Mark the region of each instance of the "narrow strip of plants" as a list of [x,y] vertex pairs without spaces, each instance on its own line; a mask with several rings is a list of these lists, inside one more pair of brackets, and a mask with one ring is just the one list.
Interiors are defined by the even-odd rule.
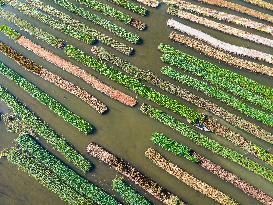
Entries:
[[228,13],[206,7],[200,6],[186,1],[180,0],[176,0],[177,4],[173,5],[174,1],[165,0],[165,2],[170,3],[169,7],[171,7],[172,13],[176,12],[178,13],[174,15],[180,16],[178,14],[180,10],[185,10],[207,17],[211,17],[221,21],[229,22],[235,24],[248,28],[255,29],[255,30],[264,32],[273,35],[273,27],[269,25],[252,20],[251,19]]
[[169,19],[167,22],[168,26],[197,39],[211,46],[216,49],[218,49],[224,51],[228,53],[234,54],[238,56],[245,56],[250,58],[255,59],[269,63],[273,64],[272,55],[272,54],[262,52],[257,50],[231,44],[213,37],[210,35],[199,30],[186,25],[179,22],[173,19]]
[[143,104],[140,108],[141,112],[153,119],[154,119],[166,125],[172,129],[180,133],[180,134],[196,143],[196,144],[209,150],[215,154],[217,154],[231,161],[240,165],[250,171],[262,177],[271,182],[273,182],[273,171],[257,163],[243,155],[235,151],[220,144],[216,141],[202,134],[197,132],[193,129],[183,123],[175,118],[167,114],[162,111],[149,105]]
[[14,40],[16,40],[22,35],[20,34],[8,26],[4,24],[2,25],[0,25],[0,32],[3,32],[4,33],[9,37]]
[[133,18],[132,16],[120,11],[109,5],[96,0],[75,0],[78,2],[81,4],[82,4],[107,16],[113,17],[114,18],[124,23],[132,26],[140,30],[144,30],[146,28],[146,24],[143,22],[139,20]]
[[[115,35],[116,35],[132,43],[136,44],[140,42],[140,37],[136,34],[129,31],[121,27],[102,17],[91,12],[68,1],[64,0],[50,0],[53,2],[67,10],[80,16],[92,22],[93,23],[98,25],[109,31]],[[63,12],[61,12],[55,8],[45,4],[37,0],[34,0],[35,4],[31,4],[38,8],[48,13],[49,14],[60,18],[61,16],[58,14],[63,14]]]
[[168,138],[167,136],[162,133],[161,133],[156,132],[152,134],[152,138],[151,139],[153,143],[161,147],[166,150],[175,154],[175,155],[182,156],[187,159],[195,163],[198,163],[199,161],[197,157],[196,157],[192,154],[192,150],[188,147],[177,142]]
[[58,197],[64,201],[65,202],[71,205],[75,204],[84,205],[90,205],[94,204],[92,202],[79,194],[69,186],[63,183],[55,174],[51,172],[47,169],[42,166],[42,164],[36,162],[34,159],[27,156],[14,149],[10,149],[12,150],[9,150],[7,158],[9,162],[15,165],[21,170],[25,172],[36,180],[42,185],[44,186],[50,191],[58,195]]
[[192,121],[198,121],[202,122],[204,118],[203,115],[197,112],[185,105],[155,90],[150,87],[145,85],[138,80],[130,76],[126,75],[119,71],[115,68],[107,65],[101,61],[98,60],[89,55],[77,48],[71,45],[67,45],[65,48],[66,55],[80,62],[91,69],[95,70],[101,74],[133,91],[137,94],[145,98],[165,107],[182,116]]
[[200,155],[188,147],[184,145],[177,141],[171,139],[167,136],[162,133],[153,133],[151,140],[157,145],[177,156],[184,157],[189,160],[199,165],[203,168],[222,179],[240,189],[245,193],[259,201],[264,204],[269,205],[273,202],[273,198],[268,195],[261,190],[253,186],[247,182],[241,179],[234,174],[224,169],[220,166]]
[[131,186],[127,183],[126,183],[124,179],[120,177],[116,177],[112,182],[112,186],[114,191],[118,192],[127,204],[132,205],[152,205],[152,203],[145,198],[145,197],[140,194]]
[[169,14],[174,15],[178,15],[179,18],[185,19],[198,24],[203,25],[209,28],[225,33],[244,39],[257,43],[267,46],[272,47],[273,49],[273,40],[242,30],[225,24],[219,23],[215,21],[199,16],[196,15],[189,12],[183,11],[182,10],[178,13],[175,11],[177,10],[172,8],[174,7],[169,7],[167,11]]
[[[29,23],[23,19],[22,19],[11,13],[0,8],[0,15],[8,21],[12,22],[22,30],[27,32],[31,35],[35,35],[39,40],[42,40],[56,48],[63,48],[66,44],[67,43],[63,40],[59,39],[52,35],[44,31],[33,26]],[[94,29],[90,28],[89,29],[87,35],[91,35],[96,39],[100,41],[104,44],[111,47],[124,54],[129,55],[133,52],[133,48],[129,47],[126,45],[115,40],[111,37],[105,35],[105,34],[101,33]],[[52,26],[56,25],[58,28],[55,29],[59,29],[61,28],[66,29],[66,27],[74,27],[74,25],[79,25],[77,24],[81,22],[75,20],[68,25],[63,26],[63,22],[59,22],[55,19],[51,22],[52,19],[48,16],[43,15],[42,17],[46,16],[46,20],[35,18],[46,24],[50,22],[53,23],[48,26]],[[29,12],[24,14],[33,15],[35,14],[31,12],[29,13]],[[41,13],[36,12],[35,15],[41,14],[42,15]],[[85,25],[83,24],[79,24],[83,26]],[[53,24],[54,22],[57,24]]]
[[270,10],[272,10],[273,12],[273,4],[270,3],[262,0],[242,0],[248,3],[251,3],[252,4],[260,7],[263,8]]
[[[177,56],[186,63],[197,66],[203,69],[212,75],[214,73],[218,76],[222,78],[226,81],[239,85],[250,91],[263,95],[271,100],[273,100],[273,89],[269,87],[263,85],[251,79],[237,73],[221,67],[208,61],[200,59],[194,56],[190,55],[175,48],[169,45],[161,43],[158,48],[159,50],[165,54],[171,54]],[[182,68],[186,68],[188,67],[184,67]]]
[[[91,50],[93,54],[100,58],[101,60],[105,60],[117,66],[129,74],[139,79],[143,80],[160,88],[165,91],[175,95],[182,98],[187,101],[192,103],[199,107],[209,111],[222,118],[229,122],[235,126],[242,128],[248,132],[254,134],[254,129],[257,136],[264,139],[272,144],[272,134],[258,127],[253,123],[247,121],[235,115],[228,112],[224,109],[213,103],[198,96],[196,96],[192,93],[159,77],[149,70],[143,70],[131,64],[127,61],[123,60],[101,47],[97,47],[93,46]],[[250,141],[245,138],[241,135],[231,130],[231,129],[217,121],[217,120],[211,117],[204,122],[206,128],[218,135],[227,139],[236,145],[242,148],[253,155],[272,165],[271,154],[264,149],[254,144]],[[259,135],[256,133],[259,132]]]
[[[2,42],[0,42],[0,51],[7,56],[23,67],[25,69],[32,72],[45,80],[50,82],[54,84],[58,87],[74,95],[79,98],[101,114],[105,112],[108,109],[106,105],[90,94],[85,90],[79,87],[55,74],[47,70],[41,66],[36,64],[33,62],[28,58],[20,54],[16,51],[7,45]],[[33,63],[28,63],[31,62]]]
[[219,61],[229,65],[234,66],[240,69],[245,69],[251,72],[257,73],[258,74],[262,74],[270,76],[273,76],[273,73],[272,68],[263,64],[260,64],[240,58],[215,48],[199,40],[195,39],[182,35],[172,32],[169,36],[170,39],[174,41],[187,46],[194,49],[199,52],[205,55],[215,59]]
[[273,16],[268,14],[263,13],[247,7],[242,5],[227,1],[223,0],[216,0],[218,1],[212,0],[198,0],[200,1],[209,4],[214,5],[225,8],[239,12],[245,14],[255,17],[259,19],[269,21],[267,22],[273,23]]
[[[169,66],[166,66],[161,68],[161,72],[165,75],[179,82],[195,89],[202,92],[210,97],[213,97],[225,103],[235,109],[250,117],[259,121],[269,126],[273,126],[273,116],[267,113],[252,107],[233,96],[215,87],[210,85],[205,82],[201,81],[190,76],[177,71]],[[179,63],[178,59],[172,58],[174,57],[167,54],[166,54],[161,57],[162,58],[164,62],[170,62],[173,66],[177,61],[179,65]]]
[[122,205],[118,201],[108,194],[102,189],[79,175],[60,160],[43,147],[35,140],[29,135],[23,134],[18,137],[17,142],[22,150],[30,154],[38,161],[53,172],[58,178],[62,180],[71,187],[79,193],[86,197],[90,199],[97,204],[102,205]]
[[62,118],[64,120],[70,124],[75,127],[80,131],[86,134],[87,134],[91,133],[93,129],[93,125],[92,125],[81,117],[77,115],[71,111],[61,103],[55,99],[50,96],[50,95],[43,91],[33,84],[11,69],[1,62],[0,63],[0,73],[12,81],[24,90],[34,98],[38,100],[38,101],[46,106],[56,114]]
[[153,181],[140,172],[140,171],[127,162],[122,159],[117,157],[102,147],[95,143],[90,143],[87,147],[87,151],[90,155],[90,156],[94,157],[107,164],[114,169],[119,173],[123,175],[139,186],[157,199],[167,205],[173,205],[177,204],[184,205],[186,204],[175,195],[171,193],[167,190],[154,181]]
[[42,30],[32,25],[26,21],[18,17],[14,14],[4,10],[0,6],[0,14],[2,18],[14,24],[20,28],[22,30],[30,34],[30,35],[34,35],[36,38],[45,42],[54,47],[59,48],[63,47],[65,44],[66,43],[62,40],[54,36],[49,33]]
[[20,45],[26,48],[49,62],[53,63],[53,64],[62,69],[82,79],[87,83],[99,91],[105,94],[114,99],[115,99],[124,104],[132,107],[136,105],[137,101],[133,97],[126,95],[126,94],[107,85],[102,82],[94,76],[93,76],[84,70],[55,54],[43,48],[39,45],[34,43],[30,40],[20,34],[13,29],[8,26],[4,25],[5,26],[6,26],[11,33],[6,33],[6,35],[13,39],[14,34],[15,35],[20,37],[16,40],[15,38],[14,40]]
[[55,132],[47,123],[43,121],[24,105],[14,96],[5,88],[0,85],[0,99],[11,109],[13,113],[19,116],[21,120],[34,130],[36,134],[40,137],[44,138],[55,150],[59,152],[69,161],[82,171],[87,172],[91,170],[93,166],[91,162],[84,158],[84,156],[79,153],[67,142],[65,138]]
[[164,158],[160,153],[155,150],[151,148],[148,148],[145,153],[145,156],[149,159],[156,165],[161,168],[165,171],[192,188],[206,196],[214,200],[220,204],[227,205],[238,205],[238,203],[233,199],[227,195],[217,189],[198,179],[188,173],[181,168]]
[[148,14],[148,10],[144,7],[127,0],[107,0],[110,2],[114,3],[119,6],[129,10],[135,13],[140,15],[145,16]]
[[[181,56],[181,60],[180,62],[181,64],[180,68],[191,72],[196,75],[201,77],[210,83],[220,88],[223,88],[228,91],[235,95],[236,95],[252,103],[261,107],[266,110],[272,111],[273,109],[273,101],[257,94],[244,88],[239,85],[235,84],[229,80],[224,78],[223,77],[218,75],[218,73],[211,73],[209,72],[205,69],[201,69],[200,70],[198,66],[192,64],[184,63],[185,62],[183,58]],[[171,37],[171,38],[175,37],[174,38],[178,37],[180,39],[181,36],[175,33],[170,34],[175,36]],[[226,55],[218,51],[216,55],[222,56],[222,58]],[[201,49],[202,45],[198,44],[197,46]],[[211,49],[208,47],[206,47],[206,50],[208,51]],[[234,61],[237,59],[233,59]]]

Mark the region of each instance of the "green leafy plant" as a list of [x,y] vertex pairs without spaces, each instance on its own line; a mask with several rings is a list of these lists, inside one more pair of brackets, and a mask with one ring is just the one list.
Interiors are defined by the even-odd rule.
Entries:
[[118,5],[119,6],[129,10],[140,15],[144,16],[148,14],[148,10],[146,8],[136,4],[127,0],[107,0],[110,1]]
[[133,17],[125,13],[120,11],[109,5],[96,0],[75,0],[81,4],[85,5],[97,11],[103,13],[101,14],[107,15],[113,17],[118,20],[126,24],[128,24],[132,21]]
[[151,140],[153,141],[153,143],[174,154],[178,156],[180,156],[184,157],[189,160],[196,163],[199,162],[198,158],[197,158],[191,154],[191,149],[188,147],[169,138],[165,135],[162,133],[155,132],[157,133],[153,133]]
[[71,204],[88,205],[92,205],[93,203],[78,193],[69,186],[63,183],[55,174],[51,172],[47,169],[40,163],[35,160],[36,159],[31,158],[26,155],[15,149],[10,149],[12,150],[9,150],[7,158],[9,162],[19,167],[19,169],[25,172],[30,176],[36,179],[40,184],[44,186],[50,191],[58,195],[59,199],[60,198],[67,203],[73,205]]
[[197,112],[185,105],[161,93],[156,91],[150,87],[145,85],[138,80],[134,78],[124,74],[113,67],[107,65],[101,61],[98,60],[85,53],[79,49],[71,45],[67,45],[64,50],[67,55],[72,58],[91,68],[95,70],[101,74],[118,83],[123,85],[127,88],[133,91],[143,97],[165,107],[183,116],[192,121],[201,121],[204,119],[203,115]]
[[[202,92],[207,95],[211,97],[213,97],[219,100],[236,109],[250,117],[270,126],[273,126],[273,116],[262,111],[252,107],[241,101],[235,97],[213,86],[199,80],[191,77],[191,76],[180,73],[182,72],[177,72],[177,71],[170,67],[166,66],[167,67],[162,67],[161,72],[166,75],[174,79],[183,84],[185,84],[197,90]],[[170,61],[173,60],[171,56],[164,55],[162,58],[170,60]]]
[[218,88],[223,88],[228,91],[235,95],[236,95],[252,103],[261,107],[266,110],[273,111],[273,101],[262,96],[256,94],[251,91],[248,90],[243,87],[228,80],[220,76],[213,72],[213,73],[209,72],[205,69],[201,69],[197,66],[189,63],[186,63],[183,58],[180,58],[180,56],[166,53],[160,58],[165,62],[180,68],[181,69],[188,71],[196,75],[201,77]]
[[31,16],[31,17],[35,18],[43,23],[47,24],[51,28],[59,30],[68,35],[72,37],[82,41],[88,44],[93,44],[96,40],[94,36],[89,32],[89,33],[81,27],[76,27],[76,26],[52,17],[41,12],[33,8],[26,4],[16,0],[14,0],[10,5],[15,8],[27,15]]
[[[92,54],[93,54],[101,60],[108,62],[114,65],[119,67],[120,69],[138,79],[142,80],[159,88],[167,92],[183,99],[194,104],[202,109],[206,110],[225,120],[231,124],[244,130],[268,142],[272,143],[271,134],[263,129],[257,125],[236,115],[231,113],[218,105],[208,100],[194,94],[188,90],[183,88],[164,79],[160,77],[151,71],[147,69],[141,69],[133,65],[129,62],[117,56],[103,47],[92,46],[91,50]],[[242,137],[214,119],[210,117],[209,121],[212,122],[213,120],[213,126],[210,126],[211,131],[218,133],[223,137],[233,139],[233,143],[235,142],[234,139],[243,138]],[[251,147],[251,152],[248,145],[244,147],[245,143],[242,144],[240,139],[236,145],[246,148],[247,151],[252,153],[257,156],[256,148]],[[263,154],[264,155],[259,155],[260,159],[268,159],[265,161],[272,163],[270,159],[271,156],[268,154],[267,156]],[[216,130],[220,130],[222,133],[217,132]],[[245,142],[248,140],[242,140]],[[223,132],[221,131],[226,130]],[[254,144],[251,145],[255,146]]]
[[144,197],[135,191],[133,187],[126,183],[123,179],[123,178],[118,177],[120,178],[115,178],[112,182],[112,186],[114,191],[118,192],[124,200],[124,201],[130,205],[151,205],[152,203],[150,202]]
[[24,152],[28,152],[30,154],[38,161],[53,172],[60,179],[76,191],[86,197],[92,199],[93,202],[100,205],[120,205],[120,203],[116,201],[113,197],[97,186],[88,181],[87,179],[83,178],[48,151],[44,148],[35,140],[29,135],[24,134],[18,137],[17,141],[21,148]]
[[154,119],[166,125],[174,130],[178,132],[183,136],[191,140],[196,143],[196,144],[209,150],[215,154],[217,154],[231,161],[240,165],[250,171],[256,174],[261,176],[267,180],[273,183],[273,171],[257,163],[243,155],[235,151],[220,144],[216,141],[204,135],[197,132],[193,129],[171,116],[158,109],[154,108],[150,105],[142,104],[141,109],[140,107],[141,112]]
[[[140,42],[140,38],[138,35],[131,32],[115,24],[110,21],[105,19],[100,16],[86,10],[76,5],[65,0],[50,0],[71,12],[76,14],[100,26],[118,36],[125,39],[130,42],[135,44]],[[50,13],[51,15],[58,10],[50,6],[43,4],[43,5],[42,9],[46,11],[51,11]],[[55,16],[60,18],[61,16],[57,15],[59,16]],[[51,7],[52,9],[49,8]]]
[[54,149],[62,154],[66,159],[72,163],[82,171],[87,172],[92,169],[93,164],[86,159],[85,160],[84,156],[79,153],[67,142],[65,138],[57,134],[47,123],[43,121],[33,113],[14,96],[10,93],[4,87],[0,86],[0,99],[5,102],[7,106],[11,108],[13,113],[19,116],[28,126],[32,128],[37,135],[45,139]]
[[8,21],[13,23],[17,26],[22,30],[27,32],[31,35],[33,35],[37,38],[44,41],[50,45],[57,48],[60,48],[64,46],[65,42],[62,40],[32,25],[26,21],[9,12],[4,10],[1,7],[0,10],[0,16]]
[[80,131],[86,134],[90,134],[93,130],[93,126],[88,122],[82,118],[71,111],[62,104],[53,98],[48,94],[45,92],[41,90],[36,86],[28,81],[17,73],[5,65],[1,62],[0,63],[0,73],[2,74],[9,79],[19,86],[29,94],[40,102],[46,106],[55,113],[69,123],[75,127]]
[[22,35],[20,34],[13,29],[6,25],[0,25],[0,31],[3,32],[12,39],[16,40],[17,39]]
[[[260,84],[255,81],[251,79],[231,71],[227,69],[222,68],[216,65],[205,60],[202,60],[194,56],[192,56],[181,51],[176,49],[169,45],[161,43],[158,48],[159,48],[159,50],[165,54],[170,54],[176,56],[185,64],[194,65],[195,67],[190,66],[184,67],[181,68],[186,69],[189,71],[192,71],[189,69],[197,68],[204,70],[210,74],[211,75],[216,75],[222,78],[231,83],[236,84],[250,91],[263,95],[271,100],[273,100],[273,90],[270,88]],[[197,70],[196,70],[196,72],[201,72]]]

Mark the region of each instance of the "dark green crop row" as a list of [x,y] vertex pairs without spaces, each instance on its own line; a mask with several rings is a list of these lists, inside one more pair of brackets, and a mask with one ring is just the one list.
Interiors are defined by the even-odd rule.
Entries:
[[[271,143],[271,133],[264,130],[258,126],[240,117],[230,113],[223,108],[213,103],[198,96],[194,95],[189,91],[182,88],[170,82],[159,77],[151,71],[147,69],[141,69],[124,60],[102,47],[93,46],[91,49],[92,54],[93,54],[101,60],[105,61],[117,66],[122,70],[138,79],[143,80],[167,92],[175,95],[183,99],[196,105],[197,106],[206,110],[225,120],[233,125],[242,129],[262,139]],[[252,144],[251,146],[251,153],[263,160],[272,164],[273,160],[269,159],[272,157],[269,154],[265,155],[258,146]],[[220,135],[233,140],[231,140],[234,144],[234,139],[238,138],[238,134],[230,130],[228,132],[226,128],[225,135],[221,134]],[[242,145],[241,139],[235,144],[241,146],[248,151],[250,151],[250,149],[246,149],[244,146],[244,142]],[[218,122],[216,127],[226,127]],[[248,140],[244,140],[245,142]]]
[[105,15],[108,16],[115,18],[115,19],[124,23],[132,26],[139,30],[143,30],[146,28],[146,24],[139,20],[134,19],[133,17],[121,11],[120,11],[109,5],[98,1],[96,0],[75,0],[78,2],[88,7]]
[[166,95],[160,93],[145,85],[138,80],[130,76],[126,75],[119,71],[115,68],[107,65],[101,61],[100,61],[85,53],[79,49],[74,47],[71,45],[67,45],[65,48],[65,53],[70,57],[95,70],[101,74],[118,83],[123,85],[127,88],[133,91],[143,97],[165,107],[183,116],[192,121],[203,121],[203,116],[199,113],[175,100],[170,98]]
[[273,182],[273,171],[263,166],[262,166],[243,155],[220,144],[216,141],[204,135],[197,132],[193,129],[171,116],[158,109],[154,108],[150,105],[142,104],[140,109],[143,113],[152,118],[168,126],[174,130],[178,132],[183,136],[191,140],[196,143],[196,144],[205,148],[216,154],[217,154],[231,161],[240,165],[250,171],[261,176],[271,182]]
[[[189,160],[197,163],[199,162],[198,158],[195,157],[197,156],[192,155],[191,152],[192,150],[186,146],[182,144],[167,137],[166,135],[158,133],[154,133],[152,136],[152,141],[156,144],[162,147],[162,148],[175,154],[175,155],[184,157]],[[255,154],[253,155],[256,155],[262,160],[270,164],[271,165],[273,165],[273,159],[272,154],[265,150],[266,149],[261,148],[254,144],[250,144],[252,145],[249,145]],[[238,143],[242,143],[243,145],[242,141],[238,141]]]
[[153,133],[152,138],[153,143],[159,146],[168,151],[173,153],[178,156],[182,156],[191,161],[196,163],[200,161],[194,156],[191,153],[192,150],[188,147],[177,142],[173,140],[172,140],[165,135],[161,133],[155,132],[157,133]]
[[256,94],[244,88],[239,85],[233,83],[220,76],[215,73],[211,73],[209,72],[205,69],[201,69],[197,66],[192,64],[186,63],[184,59],[180,56],[167,53],[163,55],[161,59],[165,62],[180,68],[181,69],[189,71],[198,76],[200,76],[204,79],[216,86],[220,88],[223,88],[232,93],[242,98],[247,100],[252,103],[258,105],[267,110],[272,111],[273,111],[273,101]]
[[123,179],[124,178],[116,177],[112,182],[112,184],[113,190],[119,193],[126,203],[126,204],[131,205],[151,205],[151,201],[150,203],[146,198],[135,191],[133,187],[126,183]]
[[109,5],[96,0],[75,0],[81,4],[85,5],[97,11],[102,13],[103,14],[114,18],[126,24],[130,24],[131,20],[132,22],[133,17],[121,11],[120,11]]
[[76,26],[63,21],[58,20],[35,9],[26,4],[16,0],[13,0],[11,4],[11,1],[9,4],[23,13],[36,19],[54,29],[56,29],[74,38],[84,42],[88,44],[93,44],[96,40],[92,34],[83,28],[81,27],[76,27]]
[[[25,31],[31,35],[33,35],[37,38],[53,46],[54,47],[60,48],[64,47],[64,43],[65,44],[63,40],[59,39],[52,35],[44,31],[33,26],[26,21],[22,19],[11,13],[0,8],[0,15],[8,21],[12,22],[22,30]],[[130,55],[133,50],[133,48],[129,47],[128,46],[113,39],[99,32],[94,29],[88,28],[88,32],[93,36],[93,38],[97,39],[103,43],[104,44],[110,46],[119,51],[127,55]],[[70,23],[73,25],[76,25],[74,21]],[[84,26],[84,24],[82,24],[78,26]]]
[[132,26],[139,30],[143,30],[146,28],[146,24],[139,20],[134,19],[133,17],[121,11],[120,11],[109,5],[98,1],[96,0],[75,0],[80,3],[107,16],[113,17],[114,18],[124,23]]
[[83,171],[86,172],[92,169],[92,164],[79,153],[71,146],[68,143],[64,138],[56,133],[53,129],[49,127],[47,123],[43,121],[33,113],[15,97],[9,93],[6,89],[0,86],[0,99],[4,101],[12,110],[12,112],[21,117],[24,122],[30,127],[34,130],[37,135],[45,139],[48,143],[52,145],[52,147],[63,155],[67,160],[71,162],[77,167]]
[[17,141],[23,151],[30,153],[34,158],[44,165],[53,172],[59,178],[79,193],[85,196],[90,199],[97,204],[102,205],[120,205],[112,196],[108,195],[105,191],[98,187],[79,175],[71,169],[60,160],[44,148],[29,135],[20,135]]
[[53,1],[55,3],[71,12],[76,14],[104,28],[105,29],[109,30],[109,31],[118,36],[125,39],[130,42],[136,44],[140,42],[140,37],[136,34],[129,31],[115,24],[110,21],[103,18],[76,5],[66,0],[50,0]]
[[38,101],[46,106],[55,113],[59,116],[82,132],[86,134],[90,134],[93,130],[93,126],[88,122],[79,116],[75,114],[67,108],[62,104],[53,98],[45,92],[41,90],[36,86],[28,81],[17,73],[5,65],[1,62],[0,63],[0,73],[12,81],[19,86],[34,98],[38,100]]
[[0,32],[3,32],[12,39],[16,40],[17,39],[22,35],[20,34],[13,29],[6,25],[0,25]]
[[271,100],[273,100],[273,89],[270,88],[260,84],[253,80],[244,76],[231,71],[227,69],[222,68],[216,65],[205,60],[202,60],[194,56],[189,55],[166,44],[161,43],[158,48],[161,51],[165,54],[169,54],[174,55],[179,57],[181,61],[185,64],[193,65],[196,67],[191,67],[187,66],[182,68],[184,69],[188,69],[199,68],[196,72],[200,72],[200,69],[202,69],[203,69],[211,75],[216,75],[221,78],[225,79],[225,80],[238,85],[252,92],[256,92],[257,93],[265,96]]
[[17,150],[13,149],[12,149],[10,150],[9,150],[7,158],[9,162],[19,167],[19,169],[25,172],[30,176],[34,178],[41,184],[47,188],[50,191],[58,195],[58,197],[70,205],[93,205],[92,201],[88,200],[84,197],[78,193],[69,186],[63,183],[63,181],[58,178],[55,174],[51,172],[47,169],[40,163],[38,162],[34,159],[24,154]]
[[122,7],[131,11],[140,15],[144,16],[148,14],[148,10],[146,8],[136,4],[130,1],[126,0],[107,0],[114,3],[121,7]]
[[[183,99],[194,104],[200,108],[204,109],[225,120],[233,125],[242,129],[266,141],[271,142],[271,133],[264,130],[258,126],[246,120],[227,111],[223,108],[211,102],[200,97],[195,95],[189,91],[162,78],[161,78],[151,71],[147,69],[141,69],[124,60],[102,47],[92,46],[91,50],[92,54],[93,54],[101,60],[108,62],[118,67],[125,72],[131,75],[135,78],[142,80],[159,88],[167,92]],[[220,135],[226,138],[232,139],[233,144],[235,139],[241,138],[241,136],[227,128],[226,126],[219,123],[213,124],[220,128],[226,130]],[[269,160],[271,156],[269,154],[265,155],[258,146],[252,144],[251,153],[254,153],[255,156],[259,156],[259,158],[268,162],[272,165],[273,160]],[[245,143],[242,144],[240,139],[235,144],[246,149],[249,153],[250,149],[245,148]],[[244,142],[248,142],[248,140],[244,140]]]
[[[273,116],[264,112],[254,108],[239,100],[235,97],[219,89],[197,79],[193,78],[192,77],[179,72],[168,66],[164,66],[166,67],[162,67],[161,72],[166,75],[176,80],[181,83],[194,88],[195,89],[211,97],[213,97],[221,101],[245,114],[250,117],[270,126],[273,126]],[[176,60],[172,58],[173,57],[167,54],[162,57],[163,61],[173,62]]]
[[13,23],[17,26],[22,30],[27,32],[31,35],[35,35],[35,37],[39,39],[44,41],[54,47],[59,48],[63,46],[64,45],[64,41],[60,39],[59,39],[52,35],[39,29],[36,27],[31,25],[31,24],[24,20],[11,13],[0,8],[0,16],[8,21]]

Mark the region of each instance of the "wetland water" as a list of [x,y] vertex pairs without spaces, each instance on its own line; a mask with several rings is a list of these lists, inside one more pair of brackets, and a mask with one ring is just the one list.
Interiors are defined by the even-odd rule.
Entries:
[[[153,145],[149,138],[154,131],[162,132],[192,148],[199,153],[251,183],[273,197],[272,184],[245,169],[218,156],[214,155],[209,151],[196,145],[189,140],[168,128],[143,115],[138,109],[141,104],[148,101],[138,97],[139,104],[134,108],[127,107],[103,95],[75,77],[62,71],[9,40],[1,34],[0,39],[21,53],[26,55],[37,63],[82,87],[102,101],[106,103],[110,110],[106,115],[101,115],[80,100],[68,93],[24,70],[0,53],[0,60],[21,74],[26,78],[61,102],[74,112],[91,122],[96,128],[96,133],[86,136],[61,119],[13,83],[0,74],[0,83],[6,87],[40,117],[51,125],[56,131],[64,136],[78,150],[91,160],[96,165],[96,169],[84,176],[91,181],[103,187],[110,193],[115,195],[111,188],[111,180],[118,174],[107,166],[88,156],[85,149],[89,142],[95,142],[101,145],[116,155],[128,161],[148,176],[190,204],[197,205],[213,205],[217,203],[180,182],[175,178],[154,165],[143,154],[149,146],[159,150],[166,157],[193,175],[229,195],[241,204],[248,205],[260,204],[258,202],[230,184],[213,175],[187,160],[173,156]],[[139,32],[112,19],[108,18],[118,24],[140,35],[143,40],[143,45],[132,45],[137,50],[134,56],[127,57],[112,50],[116,54],[143,69],[149,69],[161,76],[160,69],[164,64],[160,59],[161,54],[156,47],[162,42],[170,44],[186,52],[218,64],[218,62],[203,56],[183,46],[171,42],[168,37],[171,30],[166,25],[166,20],[171,17],[166,12],[166,6],[162,5],[157,9],[148,8],[150,12],[149,17],[141,17],[130,12],[132,16],[145,22],[148,26],[147,30]],[[56,196],[48,191],[33,179],[10,164],[4,159],[0,159],[0,205],[61,205],[65,204]],[[179,21],[199,29],[227,42],[256,49],[273,54],[272,49],[242,40],[180,19]],[[64,38],[69,42],[77,45],[90,54],[90,46],[86,45],[47,27],[7,6],[4,7],[15,12],[20,16],[34,24]],[[224,67],[245,75],[263,84],[273,87],[273,82],[271,78],[222,65]],[[0,121],[0,149],[10,146],[16,135],[6,131],[2,123]],[[115,83],[110,81],[84,66],[80,66],[106,83],[135,97],[134,93]],[[240,131],[249,140],[268,149],[273,152],[269,144]],[[63,53],[22,32],[25,35],[35,42],[52,51],[64,57]],[[235,147],[229,142],[219,137],[209,133],[210,137],[242,153],[246,153]],[[72,14],[70,15],[108,35],[112,35],[99,27],[94,25],[87,21]],[[153,198],[134,186],[155,204],[162,204]],[[8,108],[0,101],[0,112],[7,112]],[[253,31],[256,33],[272,39],[272,36]],[[241,116],[241,114],[228,107],[223,107]],[[255,6],[249,6],[264,12],[271,13]],[[180,99],[180,101],[194,108],[194,106]],[[130,13],[126,10],[111,4],[113,6],[128,13]],[[206,98],[203,94],[189,89],[199,95]],[[63,11],[64,10],[50,2],[50,4]],[[121,42],[128,43],[119,38],[113,37]],[[41,140],[43,144],[50,149],[48,145]],[[210,99],[222,106],[223,104]],[[54,152],[59,157],[63,159],[58,153]],[[268,127],[262,126],[266,129],[270,131]],[[71,62],[80,65],[76,61]],[[217,8],[224,11],[225,9]],[[249,120],[258,124],[253,120]]]

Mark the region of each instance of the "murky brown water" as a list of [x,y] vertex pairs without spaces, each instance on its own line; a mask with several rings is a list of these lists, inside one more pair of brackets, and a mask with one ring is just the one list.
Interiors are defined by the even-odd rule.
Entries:
[[[72,95],[61,90],[30,73],[22,69],[0,53],[0,59],[22,75],[60,101],[76,113],[93,123],[97,130],[95,134],[86,136],[65,122],[4,77],[0,75],[0,83],[6,87],[44,120],[48,122],[57,132],[65,136],[67,140],[88,158],[85,148],[89,142],[93,141],[102,145],[115,154],[125,159],[163,186],[167,188],[190,204],[199,205],[213,205],[217,203],[195,191],[155,166],[144,156],[144,150],[153,145],[150,140],[151,134],[155,131],[163,132],[189,146],[201,154],[231,171],[272,196],[272,186],[269,182],[222,158],[214,155],[210,152],[198,146],[162,125],[143,115],[137,110],[140,104],[147,101],[141,98],[137,107],[132,109],[114,101],[93,89],[77,78],[60,70],[10,41],[6,37],[0,36],[2,40],[20,52],[52,71],[81,86],[107,104],[110,108],[110,112],[102,116]],[[208,60],[209,59],[187,48],[177,44],[172,44],[167,38],[171,30],[166,25],[166,20],[171,17],[166,12],[166,6],[162,5],[157,9],[150,9],[150,17],[141,17],[131,13],[131,15],[147,23],[148,29],[142,32],[126,26],[127,29],[138,33],[144,40],[144,44],[136,46],[136,54],[132,57],[128,57],[115,53],[125,59],[142,68],[149,69],[161,76],[160,69],[164,64],[160,61],[161,53],[156,49],[160,42],[169,43],[182,50]],[[0,163],[0,205],[59,205],[66,204],[25,174],[19,171],[5,160],[1,158]],[[168,158],[193,175],[226,193],[242,204],[247,205],[260,204],[230,184],[223,181],[189,161],[175,157],[156,147]],[[110,193],[114,194],[111,190],[111,180],[118,174],[108,167],[94,159],[89,157],[96,165],[96,170],[86,175],[89,180],[102,186]],[[228,42],[254,48],[266,52],[273,53],[272,49],[229,36],[186,21],[179,20]],[[11,145],[16,135],[7,132],[0,121],[0,149]],[[273,86],[272,78],[254,74],[223,65],[222,66],[236,71],[269,86]],[[75,43],[88,53],[90,47],[61,34],[31,19],[31,23],[46,29],[55,34],[66,38],[68,42]],[[80,66],[114,87],[134,96],[135,94],[112,82],[85,67]],[[248,139],[272,151],[270,145],[248,134],[239,131]],[[214,139],[243,153],[240,149],[236,148],[230,143],[212,134],[208,134]],[[33,40],[46,48],[53,50],[60,55],[65,56],[60,51],[51,48],[45,43]],[[111,36],[111,34],[85,20],[81,20],[85,23]],[[137,189],[156,204],[161,204],[139,189]],[[0,111],[8,111],[7,107],[0,101]],[[236,114],[242,115],[230,108],[226,108]],[[269,38],[273,38],[268,35],[255,32]],[[30,19],[20,13],[19,16]],[[219,63],[210,58],[210,62]],[[115,38],[125,43],[121,38]],[[123,26],[123,24],[115,21],[119,25]],[[73,17],[80,19],[72,13]],[[260,8],[263,12],[269,12]],[[119,9],[127,12],[124,8]],[[268,126],[263,128],[269,130]],[[256,9],[258,7],[250,6]],[[198,94],[204,97],[202,93]]]

